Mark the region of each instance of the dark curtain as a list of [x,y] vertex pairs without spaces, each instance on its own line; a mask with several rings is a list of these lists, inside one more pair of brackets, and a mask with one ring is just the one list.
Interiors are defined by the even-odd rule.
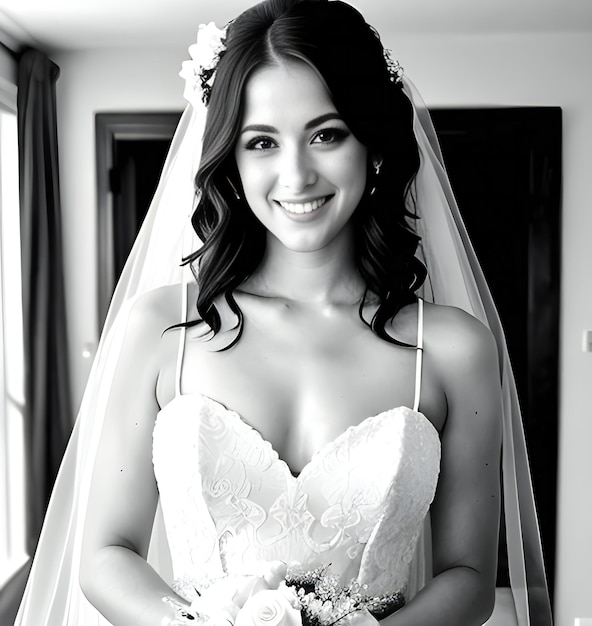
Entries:
[[[63,274],[61,218],[59,191],[55,84],[60,70],[43,52],[32,49],[24,52],[19,60],[17,107],[18,124],[22,264],[23,318],[25,369],[25,420],[27,507],[27,551],[34,552],[55,478],[72,426]],[[24,587],[28,564],[5,587],[0,597],[0,623],[11,625]]]

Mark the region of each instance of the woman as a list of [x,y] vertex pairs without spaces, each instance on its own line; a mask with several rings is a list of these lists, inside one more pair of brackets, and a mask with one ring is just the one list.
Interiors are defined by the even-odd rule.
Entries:
[[[352,7],[337,1],[269,0],[240,15],[213,44],[213,55],[194,69],[193,112],[183,143],[172,148],[176,159],[191,163],[195,149],[188,140],[200,134],[200,97],[208,106],[197,178],[198,202],[191,222],[203,246],[187,240],[169,244],[182,230],[164,210],[180,202],[175,178],[181,165],[171,163],[155,204],[161,210],[148,218],[116,297],[105,343],[94,369],[84,411],[94,414],[95,421],[79,425],[78,487],[65,549],[88,600],[111,624],[179,624],[207,618],[241,620],[245,580],[272,587],[269,563],[298,561],[305,570],[329,567],[343,585],[356,578],[378,605],[363,604],[357,615],[370,624],[378,617],[391,624],[483,625],[493,610],[500,508],[499,474],[503,411],[498,352],[491,331],[461,309],[425,303],[416,296],[427,274],[416,254],[419,239],[413,229],[424,230],[421,253],[431,273],[428,288],[436,297],[440,278],[432,273],[438,248],[422,221],[433,223],[425,198],[426,161],[421,161],[417,141],[425,145],[399,65],[390,61],[374,31]],[[49,603],[35,606],[36,624],[86,624],[99,617],[75,591],[63,592],[59,576]],[[152,527],[160,499],[174,579],[170,586],[145,559],[161,533]],[[172,251],[192,262],[197,281],[155,277],[150,257]],[[18,623],[26,623],[41,571],[34,572]],[[48,541],[42,542],[36,565],[50,559]],[[231,592],[220,595],[220,581],[230,581]],[[488,318],[474,300],[470,311]],[[166,238],[166,251],[149,237]],[[44,536],[54,535],[48,520]]]

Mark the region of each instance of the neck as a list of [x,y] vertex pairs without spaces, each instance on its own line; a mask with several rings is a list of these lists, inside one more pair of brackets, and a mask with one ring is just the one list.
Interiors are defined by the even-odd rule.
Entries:
[[247,282],[244,289],[263,296],[282,298],[303,303],[336,304],[356,304],[361,300],[365,284],[354,265],[353,236],[351,230],[345,229],[331,243],[319,250],[303,252],[288,249],[272,235],[268,235],[266,251],[264,258],[257,272]]

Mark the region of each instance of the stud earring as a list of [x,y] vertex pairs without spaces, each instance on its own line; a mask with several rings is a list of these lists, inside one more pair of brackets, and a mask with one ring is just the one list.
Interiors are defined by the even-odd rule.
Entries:
[[241,201],[241,197],[235,186],[229,177],[227,175],[226,179],[232,189],[236,199]]

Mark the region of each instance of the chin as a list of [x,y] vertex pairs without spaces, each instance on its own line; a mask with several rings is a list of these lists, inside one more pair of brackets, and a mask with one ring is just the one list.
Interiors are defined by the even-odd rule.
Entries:
[[284,248],[292,252],[299,253],[313,253],[318,252],[328,247],[335,238],[317,238],[313,237],[305,238],[295,238],[291,237],[279,238],[275,236],[276,241]]

